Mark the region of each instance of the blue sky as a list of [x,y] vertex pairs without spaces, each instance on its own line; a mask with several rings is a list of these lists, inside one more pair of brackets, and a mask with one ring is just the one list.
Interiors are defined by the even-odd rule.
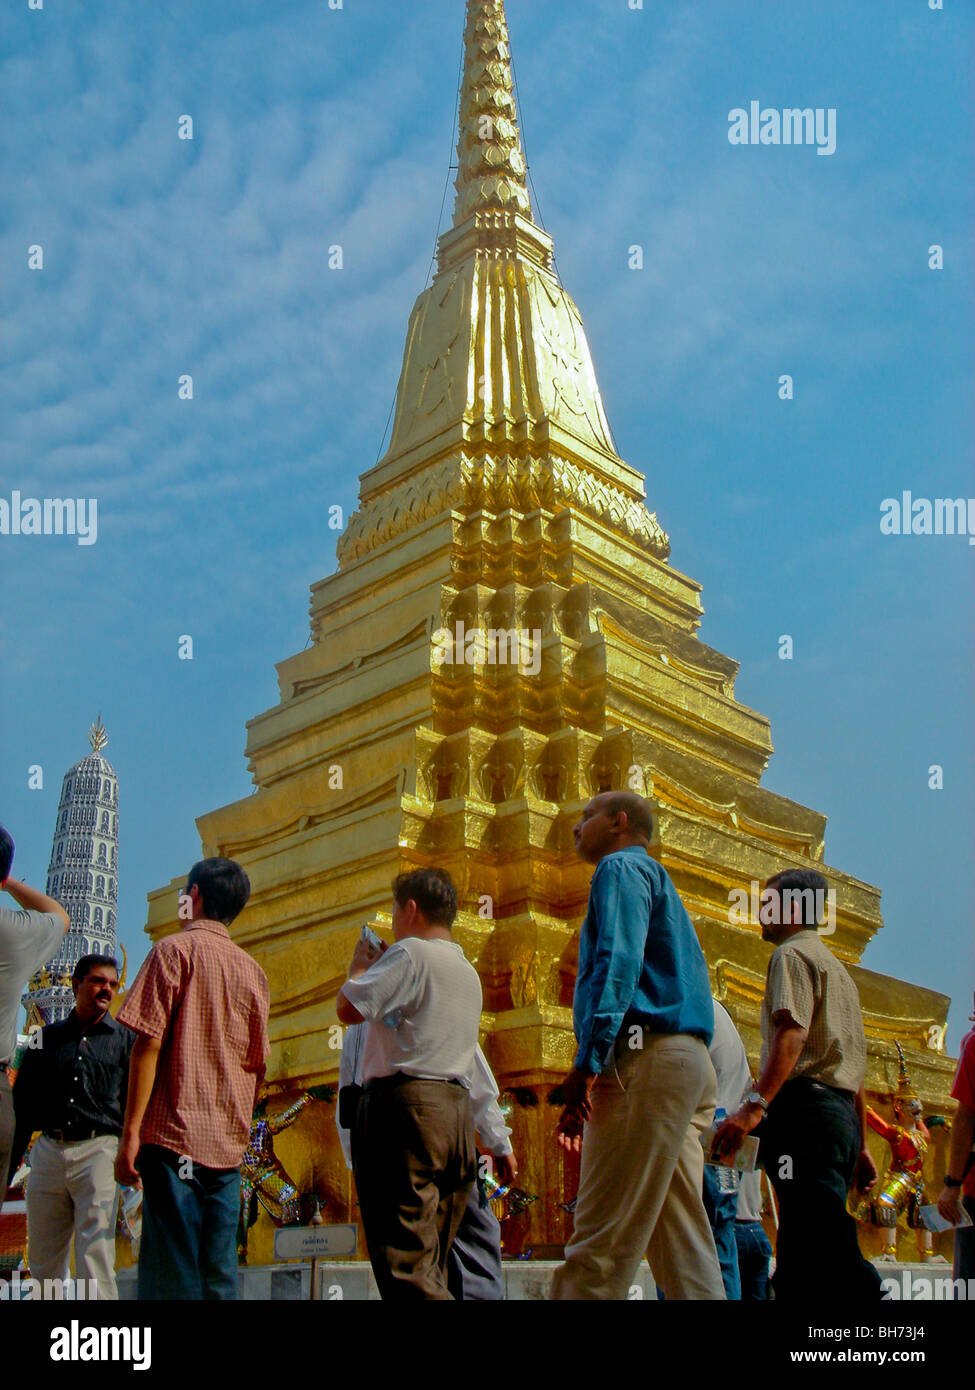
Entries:
[[[340,12],[319,1],[140,5],[54,0],[35,10],[8,7],[0,51],[6,117],[0,136],[8,196],[0,213],[3,435],[0,494],[98,497],[99,541],[0,536],[3,666],[0,732],[0,819],[15,832],[21,874],[44,879],[63,771],[87,750],[86,729],[100,709],[120,782],[120,934],[135,962],[144,954],[145,896],[198,857],[194,817],[249,793],[244,721],[277,702],[274,664],[306,645],[308,586],[335,569],[328,506],[355,509],[357,476],[375,463],[396,384],[409,310],[426,281],[448,165],[464,12],[463,0],[346,0]],[[631,12],[624,0],[507,0],[526,149],[544,226],[555,236],[560,274],[582,313],[620,454],[647,476],[648,501],[671,536],[674,566],[704,583],[703,640],[741,662],[737,696],[770,717],[776,750],[765,785],[828,815],[827,862],[882,887],[886,923],[862,963],[953,995],[948,1044],[956,1048],[972,1003],[973,550],[962,537],[881,536],[880,501],[907,489],[922,497],[972,496],[972,9],[952,0],[933,13],[924,0],[817,0],[801,5],[655,3]],[[728,144],[728,112],[754,99],[769,107],[836,107],[837,152]],[[27,765],[44,766],[45,790],[27,791]],[[179,635],[194,636],[195,660],[177,661]],[[27,270],[27,247],[44,246],[44,271]],[[176,139],[180,115],[193,115],[194,141]],[[177,379],[193,374],[194,401],[177,399]],[[343,245],[345,269],[328,270],[328,246]],[[928,270],[930,244],[944,245],[944,270]],[[795,400],[777,398],[781,373],[795,378]],[[795,639],[795,660],[777,659],[782,633]],[[644,271],[627,268],[630,245],[644,247]],[[944,790],[928,789],[928,767],[944,766]]]

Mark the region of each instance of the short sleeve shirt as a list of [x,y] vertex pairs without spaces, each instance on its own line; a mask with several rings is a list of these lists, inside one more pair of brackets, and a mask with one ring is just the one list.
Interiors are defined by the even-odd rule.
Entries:
[[64,922],[57,914],[0,907],[0,1063],[7,1063],[12,1059],[17,1043],[17,1025],[21,999],[26,984],[38,969],[57,954],[64,935]]
[[[952,1097],[971,1110],[975,1112],[975,1030],[971,1030],[963,1039],[956,1073],[951,1093]],[[973,1167],[964,1181],[964,1194],[975,1199],[975,1167]]]
[[803,1077],[843,1090],[857,1092],[863,1083],[867,1060],[866,1043],[858,992],[848,972],[813,928],[797,932],[775,950],[770,960],[761,1017],[762,1045],[761,1069],[766,1065],[778,1013],[787,1012],[800,1026],[808,1030],[808,1037],[789,1079]]
[[426,1079],[458,1080],[469,1087],[473,1071],[482,1001],[480,980],[458,944],[446,939],[409,937],[394,944],[358,978],[342,985],[342,993],[371,1026],[366,1031],[360,1071],[363,1083],[399,1072]]
[[751,1087],[751,1075],[745,1049],[731,1016],[722,1004],[716,998],[714,1002],[715,1029],[709,1053],[717,1078],[717,1105],[729,1115],[737,1111]]
[[117,1019],[138,1033],[162,1040],[155,1082],[140,1132],[141,1143],[159,1145],[213,1169],[238,1167],[248,1142],[259,1078],[269,1051],[267,1032],[269,993],[267,978],[252,957],[232,942],[224,924],[198,919],[154,946],[120,1008]]

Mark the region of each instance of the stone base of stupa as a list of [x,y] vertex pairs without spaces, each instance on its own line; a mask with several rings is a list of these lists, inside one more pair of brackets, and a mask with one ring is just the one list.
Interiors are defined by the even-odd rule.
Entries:
[[[239,1272],[238,1298],[249,1301],[298,1301],[311,1299],[311,1268],[307,1262],[243,1267]],[[319,1264],[322,1301],[379,1301],[379,1294],[368,1262],[354,1260]],[[505,1298],[510,1301],[547,1301],[552,1277],[558,1260],[504,1260]],[[632,1298],[651,1299],[656,1297],[655,1287],[648,1266],[643,1262],[634,1282]],[[135,1268],[118,1272],[119,1299],[130,1300],[135,1298],[136,1285]]]
[[[948,1301],[975,1297],[975,1287],[966,1289],[953,1281],[951,1264],[877,1263],[891,1301]],[[311,1299],[311,1267],[307,1262],[241,1268],[237,1295],[244,1301],[298,1301]],[[356,1260],[319,1264],[322,1301],[379,1301],[379,1296],[369,1263]],[[547,1301],[552,1275],[558,1264],[557,1260],[504,1260],[505,1298],[510,1301]],[[655,1287],[648,1265],[643,1262],[633,1284],[632,1298],[656,1299]],[[136,1270],[119,1271],[118,1280],[120,1299],[135,1299]]]

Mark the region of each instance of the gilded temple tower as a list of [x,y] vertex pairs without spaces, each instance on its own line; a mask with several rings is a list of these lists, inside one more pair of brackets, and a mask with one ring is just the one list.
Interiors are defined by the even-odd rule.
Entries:
[[[652,851],[676,881],[707,954],[714,991],[732,1011],[754,1062],[767,951],[755,921],[737,920],[728,904],[777,869],[816,864],[837,894],[833,950],[853,968],[865,1010],[874,1085],[882,1085],[897,1036],[915,1050],[910,1061],[923,1095],[944,1101],[950,1064],[928,1045],[945,1020],[946,998],[860,969],[856,963],[880,924],[879,890],[823,863],[825,818],[760,786],[772,750],[768,720],[735,699],[736,663],[700,641],[700,586],[670,564],[670,541],[646,503],[642,475],[615,451],[580,313],[553,271],[552,240],[534,221],[514,97],[506,19],[502,0],[468,0],[454,225],[439,238],[437,272],[410,315],[389,450],[360,480],[360,503],[338,545],[338,571],[312,587],[310,648],[278,665],[280,703],[249,722],[247,751],[257,794],[199,818],[204,852],[239,858],[252,878],[253,897],[233,931],[271,978],[273,1051],[267,1079],[280,1097],[338,1075],[334,1000],[362,922],[389,928],[390,880],[405,867],[440,864],[453,874],[463,903],[454,932],[481,976],[485,1003],[482,1040],[499,1080],[515,1097],[513,1124],[523,1187],[540,1199],[510,1225],[510,1245],[543,1251],[568,1237],[575,1173],[557,1145],[550,1095],[574,1057],[571,1010],[577,943],[591,871],[574,856],[571,828],[592,793],[627,786],[650,798],[657,826]],[[327,1111],[315,1106],[290,1137],[289,1170],[328,1197],[331,1221],[350,1215],[352,1197]],[[152,935],[176,928],[178,879],[149,898]],[[531,662],[511,658],[520,635],[530,644]],[[485,634],[444,649],[444,634]]]

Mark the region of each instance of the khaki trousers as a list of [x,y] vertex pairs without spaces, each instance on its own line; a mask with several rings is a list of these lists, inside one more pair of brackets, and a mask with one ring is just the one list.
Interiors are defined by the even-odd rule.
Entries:
[[566,1247],[564,1264],[555,1272],[551,1296],[555,1299],[605,1300],[626,1299],[645,1251],[655,1280],[668,1299],[724,1300],[725,1296],[717,1253],[702,1198],[704,1152],[699,1137],[712,1124],[716,1099],[716,1079],[705,1042],[691,1036],[643,1033],[643,1048],[629,1049],[625,1032],[611,1060],[592,1090],[592,1114],[584,1129],[579,1190],[572,1241]]
[[26,1188],[28,1232],[28,1259],[32,1278],[65,1280],[69,1275],[70,1242],[74,1236],[76,1278],[97,1281],[98,1299],[113,1300],[118,1298],[115,1276],[115,1231],[118,1197],[114,1171],[119,1138],[105,1135],[78,1142],[59,1142],[40,1134],[30,1153],[31,1169]]

